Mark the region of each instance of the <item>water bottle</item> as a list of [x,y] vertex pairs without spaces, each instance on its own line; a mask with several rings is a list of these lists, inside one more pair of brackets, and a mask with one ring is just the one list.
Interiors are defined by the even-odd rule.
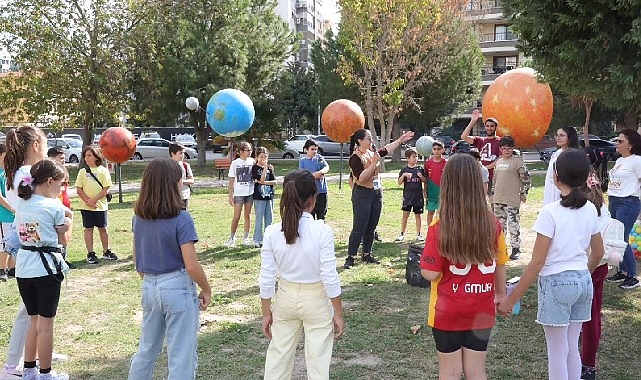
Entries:
[[[514,277],[510,279],[506,282],[507,288],[507,294],[510,295],[514,289],[516,285],[520,280],[520,277]],[[515,315],[519,315],[520,313],[520,298],[514,305],[512,310],[512,314]]]

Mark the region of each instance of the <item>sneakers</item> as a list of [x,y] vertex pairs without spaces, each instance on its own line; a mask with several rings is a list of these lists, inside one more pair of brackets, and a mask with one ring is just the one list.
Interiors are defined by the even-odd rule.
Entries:
[[39,374],[38,380],[69,380],[69,375],[66,373],[56,373],[53,371],[49,372],[51,373],[43,374]]
[[416,239],[418,242],[422,242],[426,239],[419,233],[416,238]]
[[395,242],[403,242],[404,240],[404,236],[405,235],[401,234],[395,239]]
[[362,259],[363,262],[373,264],[380,264],[380,261],[375,258],[372,254],[364,254],[361,259]]
[[235,238],[231,238],[223,245],[226,247],[233,247],[235,246],[236,242]]
[[8,269],[7,272],[7,277],[10,278],[15,278],[15,267]]
[[582,365],[581,378],[583,380],[595,380],[595,375],[596,371],[594,367],[593,367]]
[[627,276],[620,271],[617,271],[617,273],[611,276],[606,278],[606,279],[608,282],[617,283],[624,282]]
[[35,368],[24,368],[23,371],[22,376],[22,380],[38,380],[39,376],[39,374],[38,369],[34,367]]
[[248,246],[252,246],[254,245],[252,240],[248,237],[245,237],[243,241],[243,245]]
[[355,260],[353,256],[348,256],[345,261],[344,268],[345,269],[349,269],[355,265]]
[[619,286],[620,288],[625,289],[632,289],[637,288],[641,286],[641,284],[637,278],[633,277],[627,277]]
[[114,261],[118,260],[118,259],[117,255],[113,253],[113,252],[109,249],[103,253],[103,259],[105,260],[109,260]]
[[95,252],[92,251],[87,254],[87,259],[86,259],[89,264],[96,264],[99,262]]
[[5,269],[0,269],[0,281],[5,282],[8,280],[8,277]]
[[253,241],[253,244],[252,244],[254,248],[262,248],[262,244],[261,242]]
[[520,249],[518,248],[512,248],[512,252],[509,258],[511,260],[518,260],[520,256]]
[[21,379],[23,374],[21,370],[17,369],[17,367],[18,366],[5,364],[3,368],[0,371],[0,380],[13,380],[11,379],[17,380]]

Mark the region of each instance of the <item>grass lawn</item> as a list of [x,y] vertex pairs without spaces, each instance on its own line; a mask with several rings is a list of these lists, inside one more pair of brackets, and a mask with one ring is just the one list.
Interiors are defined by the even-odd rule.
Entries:
[[[429,296],[429,290],[407,286],[404,276],[408,245],[391,242],[399,233],[401,189],[393,180],[385,180],[384,212],[378,229],[385,242],[375,244],[375,253],[382,261],[382,265],[358,265],[349,271],[341,269],[352,222],[349,186],[330,185],[328,222],[334,229],[340,277],[342,281],[347,333],[343,339],[335,344],[331,377],[335,379],[390,379],[437,378],[437,357],[430,331],[425,326]],[[131,262],[132,235],[131,230],[132,203],[137,195],[126,193],[124,204],[112,203],[109,210],[111,246],[122,260],[90,266],[84,262],[85,252],[79,211],[75,212],[76,232],[68,254],[79,269],[72,270],[63,286],[56,324],[55,345],[57,352],[69,355],[70,360],[56,366],[56,370],[70,373],[72,379],[125,379],[130,358],[137,348],[141,318],[140,291],[141,281]],[[260,307],[257,283],[260,261],[259,250],[242,247],[230,249],[221,246],[228,237],[232,212],[225,188],[209,189],[198,188],[189,204],[201,240],[196,244],[200,259],[212,284],[212,304],[201,316],[202,327],[199,339],[199,379],[261,379],[267,342],[260,330]],[[546,349],[542,328],[534,322],[536,311],[536,292],[533,286],[524,297],[520,315],[498,320],[488,350],[488,374],[490,379],[547,379]],[[635,349],[641,346],[641,308],[639,291],[624,291],[606,283],[603,312],[603,337],[599,355],[599,379],[636,379],[641,371],[641,364]],[[523,259],[508,264],[508,278],[520,274],[527,263],[534,239],[530,229],[541,206],[543,176],[536,174],[530,198],[522,208]],[[0,358],[5,359],[10,330],[16,311],[19,297],[15,280],[0,284]],[[136,180],[142,171],[140,164],[126,164],[123,168],[125,182]],[[305,379],[304,356],[299,349],[293,379]],[[274,162],[279,175],[296,165],[296,160]],[[155,374],[156,379],[166,378],[166,358],[163,353]],[[214,177],[212,165],[204,169],[194,166],[197,178]],[[416,325],[424,326],[416,336],[409,329]],[[331,161],[333,171],[339,163]],[[387,169],[398,170],[394,163]],[[414,228],[410,222],[408,236]],[[99,248],[97,232],[94,240]]]

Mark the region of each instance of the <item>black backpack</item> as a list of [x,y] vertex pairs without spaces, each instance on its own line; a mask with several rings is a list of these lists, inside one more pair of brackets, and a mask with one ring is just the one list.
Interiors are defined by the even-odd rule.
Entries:
[[424,247],[421,245],[410,244],[408,251],[407,261],[406,268],[406,281],[409,285],[413,286],[417,286],[422,288],[426,288],[430,286],[430,282],[422,277],[421,273],[420,262],[420,258]]

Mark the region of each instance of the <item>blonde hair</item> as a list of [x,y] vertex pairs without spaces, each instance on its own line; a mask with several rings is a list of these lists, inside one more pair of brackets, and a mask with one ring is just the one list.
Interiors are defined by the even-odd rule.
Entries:
[[474,264],[492,261],[497,255],[497,226],[495,217],[489,209],[486,199],[479,164],[471,155],[457,154],[448,161],[444,169],[441,180],[439,221],[440,227],[438,247],[440,255],[454,263],[467,264]]

